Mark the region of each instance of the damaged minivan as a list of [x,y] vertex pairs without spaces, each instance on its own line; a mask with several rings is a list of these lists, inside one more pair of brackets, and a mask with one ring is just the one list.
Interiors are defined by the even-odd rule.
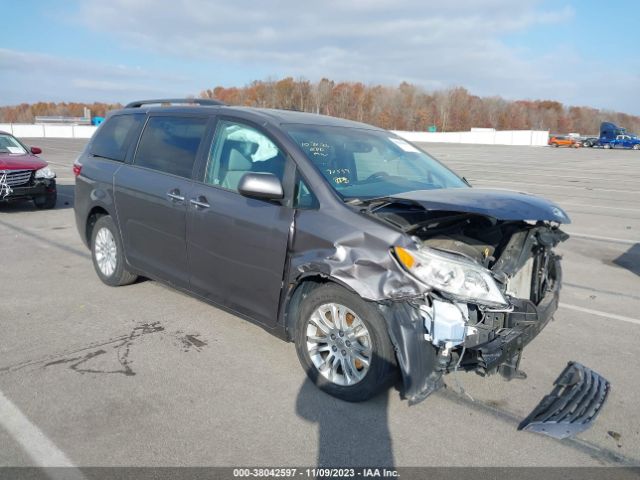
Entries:
[[128,285],[141,276],[163,282],[254,322],[294,343],[301,363],[309,378],[321,389],[343,400],[363,402],[400,379],[402,395],[415,404],[443,385],[442,375],[458,370],[486,375],[498,373],[507,378],[524,377],[518,366],[525,346],[545,327],[557,309],[562,277],[560,259],[553,249],[568,237],[559,226],[570,221],[566,213],[554,203],[528,194],[476,188],[417,147],[394,134],[369,125],[308,113],[227,106],[211,100],[157,100],[132,103],[108,117],[73,166],[76,177],[75,213],[79,234],[91,251],[97,276],[109,286]]

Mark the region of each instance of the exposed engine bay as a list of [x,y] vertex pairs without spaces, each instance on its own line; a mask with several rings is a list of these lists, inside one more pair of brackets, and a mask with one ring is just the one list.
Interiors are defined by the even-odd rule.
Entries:
[[[556,310],[561,279],[559,256],[552,251],[555,246],[568,238],[556,222],[530,220],[502,220],[474,213],[427,210],[421,205],[405,201],[390,201],[369,207],[369,213],[411,236],[419,246],[458,257],[483,267],[495,282],[505,301],[504,305],[492,306],[451,295],[435,288],[427,294],[423,302],[416,302],[424,327],[424,339],[435,348],[431,377],[440,379],[435,373],[443,374],[455,370],[470,370],[482,375],[498,372],[508,379],[524,377],[524,373],[518,370],[522,349],[546,324]],[[439,384],[424,385],[421,393],[415,392],[417,402],[437,389]]]

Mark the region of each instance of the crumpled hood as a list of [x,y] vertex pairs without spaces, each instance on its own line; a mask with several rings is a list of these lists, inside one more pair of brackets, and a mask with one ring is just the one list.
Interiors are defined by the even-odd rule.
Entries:
[[36,170],[47,166],[47,162],[32,154],[0,154],[0,170]]
[[434,210],[473,213],[489,216],[501,220],[518,220],[551,221],[568,224],[572,221],[562,208],[550,201],[533,195],[505,190],[501,190],[477,188],[450,188],[442,189],[412,191],[393,195],[394,199],[412,200],[428,210]]

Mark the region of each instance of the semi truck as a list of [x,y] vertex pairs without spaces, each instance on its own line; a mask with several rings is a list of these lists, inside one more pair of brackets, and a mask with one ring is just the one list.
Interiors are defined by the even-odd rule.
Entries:
[[625,128],[622,128],[610,122],[602,122],[600,128],[600,135],[598,139],[586,139],[589,141],[583,141],[583,146],[599,146],[606,149],[618,148],[640,150],[640,138],[635,134],[627,132]]

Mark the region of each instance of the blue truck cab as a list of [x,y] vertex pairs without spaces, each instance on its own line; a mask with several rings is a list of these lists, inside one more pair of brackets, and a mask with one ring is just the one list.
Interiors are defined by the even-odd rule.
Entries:
[[600,129],[600,136],[598,142],[599,145],[606,149],[613,148],[620,148],[640,150],[640,139],[637,135],[626,132],[626,129],[619,127],[612,123],[608,122],[602,122]]

